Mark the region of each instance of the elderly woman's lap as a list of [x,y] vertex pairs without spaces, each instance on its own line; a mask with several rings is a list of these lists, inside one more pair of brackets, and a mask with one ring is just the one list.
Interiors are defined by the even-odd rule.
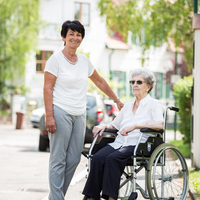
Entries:
[[84,194],[95,199],[99,199],[99,196],[101,189],[103,198],[107,199],[110,196],[116,199],[117,199],[120,178],[123,171],[125,167],[127,161],[133,154],[134,146],[128,146],[115,149],[109,145],[108,145],[102,149],[95,154],[92,159],[91,168],[91,170],[85,187],[83,193]]

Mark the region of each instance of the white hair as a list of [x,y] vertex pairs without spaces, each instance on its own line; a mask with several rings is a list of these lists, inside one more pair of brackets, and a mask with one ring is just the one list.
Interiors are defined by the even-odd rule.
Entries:
[[148,92],[148,93],[153,89],[155,82],[155,77],[153,73],[149,70],[145,68],[138,68],[134,69],[131,73],[131,81],[133,77],[137,75],[141,75],[144,79],[147,84],[151,87]]

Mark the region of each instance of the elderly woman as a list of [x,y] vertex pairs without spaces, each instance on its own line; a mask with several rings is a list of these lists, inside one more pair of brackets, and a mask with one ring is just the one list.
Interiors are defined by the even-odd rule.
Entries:
[[[111,124],[104,124],[93,127],[93,133],[95,137],[99,133],[101,135],[105,128],[111,129],[115,129],[119,130],[118,135],[113,143],[111,143],[99,151],[93,156],[91,166],[91,170],[84,189],[83,193],[88,199],[95,200],[100,200],[100,193],[102,190],[102,197],[106,199],[113,200],[117,200],[120,180],[122,174],[125,167],[127,161],[133,154],[134,149],[140,135],[140,128],[149,128],[153,129],[158,130],[162,129],[163,125],[163,110],[161,102],[151,97],[149,93],[152,89],[154,85],[155,79],[153,74],[148,70],[144,68],[134,69],[131,75],[132,79],[131,78],[130,82],[132,86],[132,91],[135,98],[133,102],[126,103],[117,116]],[[145,133],[140,142],[145,143],[149,135]]]
[[46,64],[44,72],[44,99],[46,115],[46,129],[49,133],[50,143],[50,153],[49,172],[50,192],[49,197],[45,198],[51,200],[63,200],[81,156],[81,152],[83,148],[84,138],[86,127],[86,95],[88,80],[89,77],[96,86],[112,99],[117,105],[120,110],[123,105],[107,83],[104,78],[99,75],[92,64],[86,56],[75,52],[80,45],[85,35],[85,28],[79,21],[75,20],[73,21],[67,21],[63,23],[61,33],[62,39],[64,42],[64,49],[54,53],[49,59]]

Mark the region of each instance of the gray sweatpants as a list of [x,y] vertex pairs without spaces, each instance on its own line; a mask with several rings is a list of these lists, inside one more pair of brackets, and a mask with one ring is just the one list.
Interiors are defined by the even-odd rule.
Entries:
[[54,135],[49,133],[50,145],[50,149],[49,172],[49,181],[50,189],[49,200],[63,200],[75,171],[78,164],[80,162],[81,154],[83,148],[84,138],[86,126],[86,112],[82,115],[78,116],[73,116],[69,114],[60,108],[54,105],[53,108],[54,116],[56,123],[56,131]]

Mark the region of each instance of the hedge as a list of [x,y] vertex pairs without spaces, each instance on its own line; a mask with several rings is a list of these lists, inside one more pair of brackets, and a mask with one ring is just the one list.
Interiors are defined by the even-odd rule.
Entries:
[[189,76],[179,80],[178,82],[174,84],[174,93],[176,104],[179,108],[179,114],[178,112],[179,118],[179,131],[184,135],[183,139],[185,143],[190,143],[190,137],[191,119],[191,88],[193,84],[193,79],[192,75]]

